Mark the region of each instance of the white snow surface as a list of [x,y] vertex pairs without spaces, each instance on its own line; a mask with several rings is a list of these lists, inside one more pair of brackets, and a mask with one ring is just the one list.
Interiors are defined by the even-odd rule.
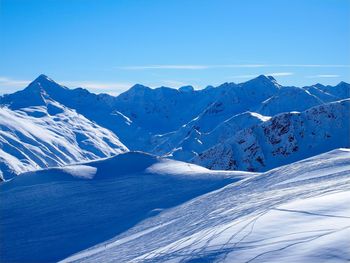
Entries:
[[172,160],[167,160],[139,152],[129,152],[109,158],[81,164],[45,169],[20,175],[0,184],[0,262],[52,262],[60,260],[73,254],[110,239],[124,232],[145,219],[153,217],[160,213],[196,197],[220,188],[231,183],[253,175],[245,172],[216,172],[195,165]]
[[348,262],[350,255],[350,151],[345,149],[339,149],[321,155],[275,169],[231,184],[221,189],[200,196],[181,205],[164,210],[156,216],[141,221],[137,225],[109,240],[65,259],[61,262],[277,262]]

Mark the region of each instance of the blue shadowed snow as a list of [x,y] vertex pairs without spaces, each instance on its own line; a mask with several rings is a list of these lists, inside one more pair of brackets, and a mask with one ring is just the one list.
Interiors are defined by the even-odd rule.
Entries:
[[247,175],[243,173],[216,172],[207,170],[198,166],[159,158],[138,152],[130,152],[109,159],[73,166],[43,170],[22,175],[0,185],[0,213],[2,217],[0,224],[0,261],[5,262],[32,261],[30,262],[56,261],[120,234],[144,219],[157,214],[164,209],[178,205],[190,199],[205,193],[222,187]]

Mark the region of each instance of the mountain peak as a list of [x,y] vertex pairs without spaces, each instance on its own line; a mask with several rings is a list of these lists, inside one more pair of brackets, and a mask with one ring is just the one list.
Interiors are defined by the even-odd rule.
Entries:
[[324,88],[325,86],[324,85],[320,83],[317,83],[313,85],[314,87],[319,88]]
[[41,90],[43,89],[47,91],[52,91],[56,90],[67,89],[67,88],[57,83],[46,75],[42,74],[30,83],[26,89],[27,90]]
[[339,86],[349,86],[350,84],[346,82],[342,81],[340,82],[335,86],[341,87]]
[[141,84],[136,84],[124,92],[118,95],[119,98],[123,98],[124,99],[136,96],[144,96],[144,94],[148,91],[152,89],[148,87]]
[[133,85],[130,89],[131,90],[135,90],[137,91],[142,90],[146,90],[150,89],[150,88],[141,84],[137,84]]
[[44,74],[40,74],[36,79],[33,80],[31,84],[34,83],[40,83],[51,82],[55,83],[55,81],[54,81],[48,77],[48,76]]
[[245,84],[251,84],[255,85],[259,84],[266,85],[271,85],[271,84],[276,87],[281,87],[280,83],[279,85],[275,78],[271,76],[267,76],[262,74],[257,77],[250,80],[244,83]]
[[193,92],[194,90],[193,86],[189,85],[185,86],[183,86],[178,89],[180,92]]
[[272,81],[276,81],[276,79],[272,76],[267,76],[268,79]]
[[267,76],[262,74],[257,77],[249,81],[261,81],[270,82],[274,82],[277,80],[271,76]]
[[49,77],[48,76],[44,74],[40,74],[36,79],[36,80],[40,80],[47,79],[48,81]]

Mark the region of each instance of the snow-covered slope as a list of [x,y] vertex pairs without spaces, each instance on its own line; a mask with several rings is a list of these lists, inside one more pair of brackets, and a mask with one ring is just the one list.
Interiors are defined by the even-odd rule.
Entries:
[[269,119],[270,117],[263,116],[257,113],[248,111],[235,115],[221,123],[210,132],[201,132],[201,128],[190,123],[183,126],[178,131],[162,135],[154,136],[153,139],[152,144],[157,146],[150,151],[159,155],[164,155],[179,160],[188,161],[195,157],[200,153],[221,142],[223,142],[233,136],[239,131],[243,129],[260,123]]
[[215,128],[219,124],[235,115],[249,110],[253,108],[277,93],[281,87],[274,78],[261,75],[261,76],[246,82],[238,84],[232,83],[225,83],[216,88],[224,91],[218,99],[208,107],[196,118],[187,125],[198,127],[201,132],[209,132]]
[[232,263],[253,262],[347,262],[350,257],[349,243],[350,229],[350,150],[340,149],[270,171],[229,185],[223,188],[201,196],[141,222],[127,231],[107,241],[68,258],[62,262],[228,262]]
[[257,110],[260,114],[264,115],[273,116],[277,114],[285,112],[298,111],[303,111],[307,109],[324,103],[321,99],[302,88],[294,87],[284,87],[275,94],[261,104]]
[[345,82],[340,82],[339,84],[335,86],[331,86],[329,85],[325,86],[321,84],[317,84],[309,87],[305,87],[304,89],[309,90],[308,91],[326,102],[331,101],[345,99],[350,97],[350,84]]
[[154,89],[140,85],[136,85],[127,91],[121,94],[116,98],[115,107],[121,112],[128,116],[141,127],[154,134],[166,133],[177,129],[197,116],[221,94],[219,90],[215,90],[209,89],[196,91],[186,88],[177,90],[172,88],[162,87]]
[[146,218],[152,217],[171,207],[178,205],[193,198],[224,186],[235,181],[251,176],[252,174],[241,172],[221,172],[211,171],[198,166],[177,161],[159,158],[139,152],[128,152],[108,159],[58,168],[52,168],[24,174],[0,185],[0,262],[53,262],[109,239],[129,229]]
[[33,106],[14,111],[7,108],[0,108],[0,177],[8,179],[20,173],[47,167],[58,166],[106,157],[118,154],[128,150],[119,140],[117,136],[108,130],[90,121],[83,116],[68,108],[54,101],[42,97],[41,99],[45,102],[45,106]]
[[314,107],[302,113],[295,112],[289,113],[284,113],[276,116],[265,122],[237,132],[233,137],[213,147],[194,158],[193,162],[212,169],[235,170],[263,171],[328,151],[340,147],[350,147],[350,99],[347,99]]

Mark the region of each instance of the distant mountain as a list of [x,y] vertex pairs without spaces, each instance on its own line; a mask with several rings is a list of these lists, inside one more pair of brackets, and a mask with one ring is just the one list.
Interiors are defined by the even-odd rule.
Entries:
[[303,112],[292,112],[279,114],[264,122],[242,130],[234,134],[232,137],[221,143],[216,145],[200,154],[192,160],[195,163],[213,169],[232,170],[265,171],[283,165],[290,163],[337,148],[344,147],[350,147],[350,127],[349,123],[350,117],[350,99],[347,99],[314,107]]
[[222,95],[218,97],[215,101],[193,120],[187,125],[195,126],[199,128],[201,132],[209,132],[215,128],[219,124],[237,114],[253,109],[272,96],[279,92],[281,86],[277,83],[273,77],[267,77],[263,75],[249,81],[240,84],[230,83],[225,83],[214,89],[224,90],[223,91]]
[[330,100],[335,101],[333,100],[338,100],[348,98],[350,97],[350,84],[342,81],[338,85],[334,86],[330,86],[330,85],[325,86],[319,83],[315,85],[308,87],[303,87],[308,91],[326,102]]
[[194,121],[187,124],[182,127],[177,131],[163,135],[155,136],[153,138],[152,144],[157,146],[152,151],[152,152],[174,158],[178,160],[189,161],[200,153],[219,143],[224,141],[232,137],[239,131],[245,128],[262,122],[269,119],[271,117],[263,116],[257,113],[247,111],[233,116],[217,125],[212,131],[206,133],[201,131],[201,127],[196,125]]
[[197,116],[225,92],[225,89],[220,88],[216,89],[207,89],[195,91],[193,88],[184,87],[180,90],[164,87],[153,89],[140,85],[135,85],[132,88],[116,97],[116,100],[114,105],[116,109],[126,115],[141,127],[153,134],[160,134],[170,132],[176,130],[186,123],[190,121]]
[[[26,107],[19,110],[11,110],[5,107],[0,109],[0,177],[8,179],[20,173],[55,166],[60,166],[90,160],[107,157],[124,152],[128,150],[120,141],[117,136],[110,131],[92,122],[76,112],[62,105],[57,102],[45,97],[45,93],[41,93],[40,97],[34,97],[35,101],[34,106]],[[26,101],[17,101],[16,103],[22,106],[29,106]]]
[[[263,115],[272,116],[284,112],[298,111],[302,111],[306,110],[311,107],[322,104],[325,102],[315,95],[312,94],[303,88],[293,87],[282,87],[279,91],[269,98],[260,104],[256,111]],[[335,98],[333,98],[335,99],[331,101],[339,100]]]
[[136,142],[130,138],[142,138],[147,136],[147,132],[142,130],[143,129],[136,125],[127,117],[116,109],[114,105],[116,98],[107,94],[94,94],[83,88],[69,89],[55,82],[51,79],[44,75],[40,75],[23,90],[0,97],[0,105],[4,105],[13,110],[21,109],[25,107],[46,105],[43,99],[43,93],[47,99],[48,98],[76,111],[90,120],[110,130],[114,133],[117,134],[120,139],[127,144],[130,143],[131,147],[142,143],[137,140]]
[[[334,87],[328,86],[321,91],[317,89],[320,92],[310,92],[315,86],[302,88],[294,87],[284,87],[277,83],[275,79],[271,77],[267,77],[262,75],[250,81],[241,84],[227,83],[218,87],[221,88],[225,87],[223,95],[207,108],[197,117],[176,131],[165,134],[153,136],[151,144],[156,146],[149,150],[155,154],[162,154],[180,160],[189,161],[200,153],[210,148],[215,144],[223,142],[240,130],[262,122],[279,113],[295,111],[301,112],[315,106],[324,104],[326,102],[335,101],[347,98],[348,92],[350,85],[342,83]],[[331,90],[333,95],[323,90]]]
[[70,112],[74,111],[96,125],[107,129],[121,140],[125,146],[132,150],[138,150],[164,156],[178,160],[189,161],[218,143],[222,143],[231,138],[239,131],[264,122],[277,114],[296,111],[301,112],[315,106],[330,102],[342,100],[349,97],[350,85],[342,82],[335,86],[326,86],[319,84],[302,88],[281,86],[273,77],[263,75],[243,83],[225,83],[217,87],[209,86],[202,90],[195,90],[190,85],[177,89],[162,87],[154,89],[138,84],[116,97],[105,94],[94,94],[83,88],[70,89],[61,85],[44,75],[40,75],[23,90],[11,94],[0,96],[0,106],[16,111],[34,107],[44,107],[46,111],[50,111],[51,105],[60,105]]

